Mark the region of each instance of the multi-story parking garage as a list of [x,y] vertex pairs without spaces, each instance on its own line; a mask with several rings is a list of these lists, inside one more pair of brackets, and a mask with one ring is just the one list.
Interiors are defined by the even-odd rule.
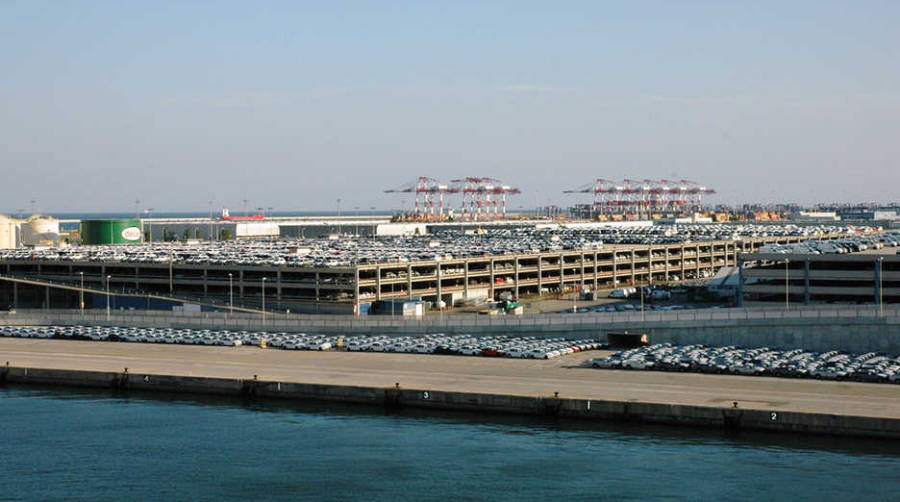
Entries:
[[[333,266],[276,266],[254,265],[169,263],[130,263],[118,261],[62,261],[39,257],[0,260],[0,273],[12,277],[84,286],[97,291],[149,293],[211,303],[259,308],[265,302],[266,309],[289,310],[293,312],[353,313],[358,305],[377,300],[416,298],[434,302],[440,299],[450,306],[466,300],[498,298],[506,292],[513,297],[545,294],[580,286],[596,290],[622,285],[677,282],[712,276],[719,267],[737,264],[741,253],[752,253],[768,242],[788,243],[807,238],[800,236],[744,237],[738,240],[649,245],[616,245],[587,250],[570,250],[439,259],[348,264]],[[4,282],[0,290],[0,307],[78,308],[80,300],[78,293],[46,287]],[[114,300],[113,308],[147,308],[151,304]],[[88,307],[103,305],[106,296],[98,293],[84,298]]]
[[891,303],[900,302],[900,256],[889,254],[812,254],[749,253],[740,256],[739,261],[745,265],[740,268],[740,296],[744,302],[780,302],[788,304],[833,303]]

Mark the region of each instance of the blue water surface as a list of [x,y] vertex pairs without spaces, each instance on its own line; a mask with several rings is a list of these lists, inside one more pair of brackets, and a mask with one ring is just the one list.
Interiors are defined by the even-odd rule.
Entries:
[[0,388],[0,501],[291,500],[680,500],[900,501],[900,442],[776,434],[741,433],[736,435],[698,429],[467,414],[406,412],[387,414],[375,408],[315,403],[303,404],[93,392],[40,388]]

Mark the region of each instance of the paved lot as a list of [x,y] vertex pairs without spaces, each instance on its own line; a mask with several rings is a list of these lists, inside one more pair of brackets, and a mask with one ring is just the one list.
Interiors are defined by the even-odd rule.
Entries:
[[0,363],[15,366],[83,370],[120,371],[127,366],[131,373],[165,374],[249,379],[256,375],[263,380],[360,386],[391,387],[398,381],[404,388],[533,396],[548,396],[558,391],[562,397],[604,400],[617,400],[730,407],[737,400],[742,408],[900,418],[900,385],[675,373],[605,370],[587,367],[590,358],[606,354],[600,351],[590,351],[553,360],[533,360],[429,355],[290,351],[244,347],[239,348],[2,338],[0,342]]

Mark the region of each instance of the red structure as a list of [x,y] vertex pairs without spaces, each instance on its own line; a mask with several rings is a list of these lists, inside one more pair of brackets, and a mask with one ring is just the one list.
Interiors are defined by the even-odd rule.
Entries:
[[[459,189],[444,184],[437,179],[424,176],[393,189],[385,190],[385,193],[410,193],[414,194],[414,215],[417,220],[442,220],[445,214],[444,201],[444,193],[457,193]],[[435,208],[435,199],[438,204],[437,211]]]
[[[506,185],[500,180],[488,177],[469,177],[452,180],[450,186],[434,178],[424,176],[396,188],[385,190],[385,193],[412,193],[415,198],[413,213],[415,220],[442,220],[451,215],[455,218],[471,220],[497,219],[507,217],[506,205],[507,196],[521,193],[520,189]],[[462,193],[462,201],[460,214],[454,214],[445,205],[444,194],[455,194]],[[434,208],[437,201],[437,209]]]
[[672,180],[628,179],[613,181],[599,178],[593,182],[564,192],[565,193],[593,193],[593,206],[599,214],[621,214],[678,213],[699,207],[703,196],[716,193],[714,189],[708,188],[689,180],[670,181]]
[[451,181],[463,194],[461,217],[465,219],[476,220],[506,218],[507,214],[506,206],[507,196],[521,193],[520,189],[505,185],[501,180],[488,177],[468,177]]

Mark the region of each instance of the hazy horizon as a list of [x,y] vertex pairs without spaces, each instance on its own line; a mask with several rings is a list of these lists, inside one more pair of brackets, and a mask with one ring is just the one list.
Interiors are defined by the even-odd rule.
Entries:
[[159,212],[219,210],[264,207],[282,211],[333,211],[340,197],[343,211],[411,207],[413,197],[382,193],[422,175],[448,180],[468,176],[492,176],[523,190],[508,207],[586,202],[590,199],[561,193],[596,179],[690,179],[719,191],[708,203],[897,202],[900,105],[898,61],[900,2],[861,2],[573,2],[390,2],[215,2],[68,2],[50,3],[6,1],[0,4],[0,127],[1,213],[36,210],[57,213],[133,211],[135,199]]

